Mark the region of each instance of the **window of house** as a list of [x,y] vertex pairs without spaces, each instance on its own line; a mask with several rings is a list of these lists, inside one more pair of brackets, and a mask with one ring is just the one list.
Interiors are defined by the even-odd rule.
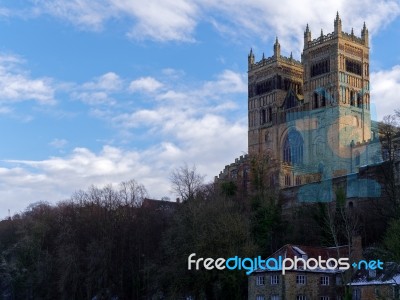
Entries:
[[297,295],[296,298],[296,300],[307,300],[307,297],[304,295]]
[[357,289],[353,289],[353,293],[352,298],[354,300],[361,300],[361,290],[356,288]]
[[265,285],[265,277],[263,276],[257,276],[256,281],[256,285]]
[[296,176],[296,185],[301,185],[301,177],[300,176]]
[[306,284],[306,276],[304,275],[296,275],[296,284],[302,284],[302,285]]
[[329,300],[329,296],[322,296],[321,295],[320,300]]
[[369,277],[371,278],[375,278],[376,276],[376,270],[369,269]]
[[329,277],[327,276],[321,276],[320,279],[320,284],[323,285],[329,285]]
[[279,284],[279,276],[277,275],[271,275],[271,285],[275,285]]
[[265,300],[265,296],[263,295],[257,295],[256,298],[256,300]]
[[272,295],[271,298],[271,300],[280,300],[280,296],[278,295]]
[[381,295],[380,290],[377,286],[377,288],[375,288],[375,295],[378,297],[382,296]]

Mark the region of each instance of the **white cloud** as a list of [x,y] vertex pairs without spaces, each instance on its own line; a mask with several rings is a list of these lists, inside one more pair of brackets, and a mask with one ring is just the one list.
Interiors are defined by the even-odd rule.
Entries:
[[55,148],[61,148],[65,147],[68,143],[69,142],[65,139],[59,139],[57,138],[53,140],[48,144],[51,146]]
[[0,54],[0,99],[4,102],[18,102],[30,100],[36,101],[40,104],[55,104],[54,96],[55,90],[52,84],[52,80],[48,78],[32,78],[28,72],[22,68],[24,61],[17,56]]
[[141,78],[132,82],[130,88],[134,90],[141,90],[148,93],[149,102],[155,102],[151,99],[163,100],[153,104],[153,108],[139,109],[113,116],[113,123],[126,128],[136,128],[142,126],[149,126],[165,132],[176,129],[179,124],[183,124],[187,119],[193,118],[197,118],[209,113],[213,114],[218,113],[222,115],[233,109],[238,109],[237,105],[229,99],[229,95],[244,94],[247,90],[247,82],[245,74],[241,74],[230,70],[224,70],[221,74],[217,75],[215,81],[208,81],[203,83],[199,86],[179,85],[164,86],[164,89],[158,91],[162,85],[155,79],[151,77]]
[[206,93],[210,90],[213,94],[216,91],[221,94],[238,93],[242,93],[247,92],[247,79],[246,74],[240,74],[231,70],[223,70],[222,74],[218,75],[217,81],[213,82],[207,82],[204,86],[203,92]]
[[[109,183],[116,184],[133,178],[145,185],[152,197],[160,198],[170,193],[170,185],[168,179],[170,172],[185,161],[196,164],[201,173],[209,175],[208,180],[212,180],[219,171],[236,156],[247,149],[244,137],[247,131],[246,125],[240,122],[230,123],[221,116],[211,115],[206,115],[198,119],[192,118],[180,118],[185,122],[178,122],[174,124],[176,132],[168,132],[177,135],[176,142],[168,141],[155,144],[141,151],[125,150],[115,147],[105,146],[98,154],[86,148],[76,148],[69,155],[62,157],[52,157],[39,161],[10,160],[5,162],[8,166],[0,169],[0,208],[9,209],[14,213],[25,208],[31,203],[41,200],[53,203],[67,198],[72,195],[74,191],[86,188],[93,184],[101,186]],[[63,146],[66,142],[62,140],[54,140],[51,144]]]
[[113,72],[109,72],[107,73],[95,78],[91,81],[86,82],[80,85],[75,85],[69,88],[72,97],[85,103],[92,106],[101,105],[112,105],[116,104],[116,100],[114,99],[112,95],[123,91],[125,87],[124,88],[124,83],[120,76]]
[[95,78],[95,80],[90,82],[84,83],[82,87],[84,89],[98,89],[108,91],[117,91],[121,89],[123,83],[120,77],[116,73],[112,72],[109,72],[99,77]]
[[37,14],[44,13],[50,14],[54,16],[68,21],[81,28],[93,30],[101,30],[105,21],[114,15],[113,6],[108,4],[107,1],[70,0],[68,1],[60,0],[33,0],[37,8],[33,11]]
[[157,80],[152,77],[142,77],[140,78],[135,80],[131,82],[129,87],[130,91],[135,92],[137,91],[142,92],[153,92],[163,87],[163,84]]
[[0,106],[0,114],[10,114],[13,110],[9,107],[4,106]]
[[379,121],[386,115],[390,114],[394,114],[394,109],[400,109],[399,93],[400,89],[400,65],[396,65],[389,70],[382,70],[371,74],[371,99],[375,105],[377,110],[377,115]]
[[179,70],[172,68],[166,68],[162,70],[161,73],[167,76],[171,79],[177,79],[185,75],[185,72],[183,70]]
[[77,99],[89,105],[93,105],[94,106],[102,104],[113,105],[115,104],[115,100],[111,98],[110,97],[107,92],[101,91],[96,91],[92,92],[78,92],[72,93],[72,96]]
[[179,40],[180,41],[191,41],[193,32],[196,25],[196,17],[198,13],[198,9],[194,1],[184,0],[166,0],[162,1],[154,0],[140,1],[120,0],[111,0],[114,6],[122,12],[135,19],[136,23],[130,31],[129,36],[135,39],[139,39],[150,38],[154,40],[161,41]]
[[[244,92],[243,87],[244,83],[244,75],[227,70],[215,77],[216,81],[207,81],[196,87],[181,82],[168,86],[169,96],[160,101],[150,100],[165,95],[163,89],[152,91],[152,88],[141,96],[149,98],[147,109],[140,108],[119,114],[111,108],[105,111],[97,108],[93,112],[97,117],[106,119],[126,133],[137,129],[151,139],[152,143],[143,149],[128,150],[115,146],[105,145],[101,151],[95,152],[87,148],[76,148],[69,154],[37,161],[11,160],[4,162],[5,166],[0,167],[0,200],[0,207],[9,208],[14,212],[23,209],[30,203],[40,200],[45,200],[53,203],[69,197],[75,190],[85,188],[93,184],[98,185],[113,184],[133,178],[145,185],[152,197],[170,196],[169,173],[184,162],[195,163],[200,173],[208,175],[208,180],[212,180],[223,168],[227,164],[247,150],[246,136],[247,132],[246,111],[238,111],[239,105],[231,99],[236,97],[242,101]],[[49,145],[60,148],[66,146],[67,140],[55,139]],[[239,115],[236,119],[229,115],[232,111]],[[227,95],[226,99],[220,95]]]
[[264,40],[274,38],[277,34],[289,53],[292,49],[298,53],[303,43],[302,38],[306,23],[309,23],[314,38],[319,36],[321,28],[327,33],[333,31],[333,21],[337,11],[339,11],[344,29],[349,32],[353,26],[358,36],[365,20],[372,34],[389,23],[400,14],[400,2],[393,0],[362,0],[341,0],[317,1],[307,0],[299,1],[283,0],[278,2],[257,0],[248,1],[232,0],[212,1],[206,0],[205,5],[209,10],[223,12],[218,18],[213,18],[211,13],[211,21],[217,29],[230,36],[258,36]]
[[327,32],[333,31],[333,21],[336,11],[340,11],[345,29],[349,31],[353,26],[357,34],[361,28],[365,19],[372,35],[400,14],[400,3],[395,0],[333,0],[321,1],[305,0],[301,1],[283,0],[278,2],[258,0],[223,0],[219,1],[207,0],[166,0],[162,1],[152,0],[143,1],[117,0],[102,0],[93,2],[88,0],[73,0],[69,1],[59,0],[35,0],[35,11],[40,11],[68,21],[81,28],[92,30],[100,30],[108,20],[125,18],[132,28],[128,30],[128,36],[135,39],[149,39],[159,41],[195,41],[195,29],[198,24],[206,22],[211,24],[226,37],[246,36],[259,37],[264,40],[269,39],[278,35],[283,43],[288,49],[288,53],[292,50],[299,55],[302,44],[302,33],[307,22],[309,23],[314,37],[319,36],[321,27]]
[[67,21],[83,29],[97,31],[102,29],[108,20],[118,18],[118,19],[127,18],[128,22],[132,24],[130,29],[127,32],[128,36],[134,39],[150,39],[158,41],[169,41],[173,40],[184,41],[191,41],[193,32],[196,25],[196,17],[198,13],[198,9],[196,5],[193,1],[185,0],[167,0],[161,1],[153,0],[141,1],[119,0],[102,0],[98,1],[82,0],[73,0],[69,1],[59,0],[36,0],[34,10],[35,14],[46,13]]

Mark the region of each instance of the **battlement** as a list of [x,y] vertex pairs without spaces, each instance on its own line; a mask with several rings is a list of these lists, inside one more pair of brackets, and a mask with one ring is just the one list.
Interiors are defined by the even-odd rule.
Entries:
[[232,179],[236,179],[237,173],[239,168],[242,169],[245,164],[247,164],[249,158],[248,154],[244,154],[246,155],[241,155],[240,157],[235,159],[235,162],[225,166],[223,170],[223,171],[220,172],[218,176],[215,176],[215,181],[220,180]]
[[334,32],[324,35],[322,34],[321,36],[315,39],[310,42],[307,43],[307,47],[312,47],[323,43],[327,41],[335,39],[336,37],[334,33]]
[[341,37],[346,40],[350,41],[355,42],[361,45],[365,45],[365,40],[362,39],[362,37],[359,37],[355,36],[353,32],[349,34],[350,33],[342,32],[342,36]]
[[302,61],[297,60],[292,57],[280,56],[278,57],[272,56],[267,58],[263,57],[259,62],[255,62],[255,63],[251,65],[251,70],[253,70],[258,69],[270,64],[282,62],[291,65],[301,67],[303,66],[301,62]]
[[342,23],[338,12],[336,18],[334,21],[334,31],[325,35],[324,35],[322,29],[319,38],[312,39],[310,29],[307,23],[306,29],[304,33],[304,49],[320,45],[328,41],[331,41],[337,39],[343,39],[349,41],[368,47],[368,31],[366,27],[365,22],[361,31],[361,37],[355,36],[352,28],[351,33],[347,33],[342,30]]
[[278,38],[277,37],[274,45],[273,48],[274,53],[272,57],[265,58],[264,53],[262,58],[259,62],[255,62],[255,57],[251,48],[248,58],[248,71],[261,68],[265,66],[281,63],[299,67],[302,68],[303,66],[301,62],[293,58],[292,53],[289,58],[281,55],[280,44],[278,40]]
[[[312,47],[322,44],[327,41],[333,40],[337,37],[334,32],[325,35],[321,35],[321,36],[305,44],[305,48],[309,48]],[[361,45],[366,45],[365,41],[362,37],[358,37],[353,34],[355,33],[349,33],[351,34],[342,31],[340,37],[346,40],[350,41],[355,42]]]

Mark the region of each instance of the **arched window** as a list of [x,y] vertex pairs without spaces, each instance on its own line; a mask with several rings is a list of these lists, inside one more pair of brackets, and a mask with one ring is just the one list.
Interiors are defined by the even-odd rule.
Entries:
[[294,164],[298,164],[303,162],[303,143],[304,145],[303,139],[299,132],[295,130],[291,130],[287,135],[284,142],[283,149],[283,161],[289,163]]

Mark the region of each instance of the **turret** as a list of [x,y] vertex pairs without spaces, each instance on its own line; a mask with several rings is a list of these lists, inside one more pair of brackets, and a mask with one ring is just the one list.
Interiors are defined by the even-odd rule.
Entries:
[[338,11],[335,19],[334,22],[334,31],[335,35],[341,35],[342,31],[342,25],[340,17],[339,18],[339,14]]
[[248,69],[250,70],[255,61],[255,59],[252,49],[252,47],[248,56]]
[[279,58],[280,56],[280,45],[278,39],[278,37],[276,37],[276,41],[274,45],[274,56],[275,58]]
[[304,48],[307,48],[308,47],[308,43],[311,42],[311,31],[309,30],[309,26],[307,23],[306,29],[304,33]]
[[365,21],[363,27],[363,28],[361,32],[361,37],[364,43],[364,45],[368,47],[369,45],[369,38],[368,29],[366,27]]

